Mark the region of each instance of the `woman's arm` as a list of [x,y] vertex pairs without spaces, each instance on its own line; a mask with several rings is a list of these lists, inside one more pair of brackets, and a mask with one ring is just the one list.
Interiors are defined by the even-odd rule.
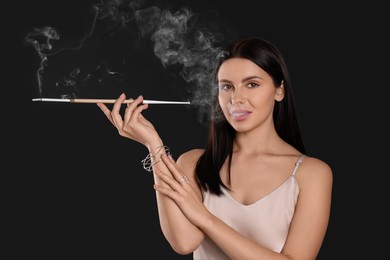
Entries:
[[[180,254],[191,254],[200,244],[204,238],[204,233],[187,218],[183,213],[176,201],[165,195],[156,191],[156,195],[159,212],[160,225],[164,235],[174,250]],[[192,199],[202,204],[202,196],[199,187],[196,183],[194,176],[195,162],[192,155],[191,157],[183,155],[180,156],[177,164],[175,164],[177,175],[170,174],[170,172],[166,166],[162,161],[168,155],[164,154],[160,159],[161,161],[154,166],[153,169],[155,181],[155,185],[162,187],[168,188],[168,185],[161,180],[158,175],[164,173],[168,172],[167,176],[176,181],[178,185],[182,185],[185,175],[189,180],[185,182],[191,182],[193,185]]]
[[[109,120],[117,129],[120,135],[138,142],[144,145],[148,150],[150,157],[150,165],[152,168],[155,184],[166,186],[155,173],[157,171],[170,172],[161,161],[161,155],[167,155],[163,146],[164,144],[155,128],[140,112],[148,108],[148,104],[142,104],[143,98],[140,96],[128,105],[123,116],[120,113],[120,109],[126,97],[123,93],[116,101],[110,111],[104,103],[97,104]],[[194,241],[201,241],[203,235],[201,231],[187,219],[175,202],[168,197],[156,192],[157,205],[161,229],[164,235],[175,251],[181,254],[187,254],[192,252],[199,243],[194,243]],[[198,190],[198,198],[200,193]]]

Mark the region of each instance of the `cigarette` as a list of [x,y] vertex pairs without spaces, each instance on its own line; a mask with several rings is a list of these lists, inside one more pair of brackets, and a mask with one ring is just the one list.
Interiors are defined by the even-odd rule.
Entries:
[[[32,101],[54,102],[58,102],[77,103],[111,103],[111,104],[116,102],[116,99],[82,99],[76,98],[70,99],[50,98],[33,98]],[[173,101],[153,100],[143,100],[143,104],[190,104],[190,102],[188,101]],[[126,103],[131,103],[135,100],[125,100],[123,103],[128,104]]]

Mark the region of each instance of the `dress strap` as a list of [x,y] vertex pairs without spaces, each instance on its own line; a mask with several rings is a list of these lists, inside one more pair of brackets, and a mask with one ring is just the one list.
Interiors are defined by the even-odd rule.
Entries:
[[293,169],[292,175],[294,176],[298,168],[298,167],[306,156],[307,155],[302,154],[299,158],[295,164],[294,171]]

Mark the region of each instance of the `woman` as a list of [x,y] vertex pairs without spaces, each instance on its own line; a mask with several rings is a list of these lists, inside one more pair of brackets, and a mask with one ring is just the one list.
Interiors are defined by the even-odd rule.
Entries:
[[332,186],[332,171],[328,164],[316,158],[307,156],[299,128],[289,74],[280,51],[264,39],[254,37],[241,39],[231,45],[217,63],[215,74],[216,95],[212,97],[215,110],[211,118],[208,142],[205,149],[196,149],[183,153],[176,161],[171,157],[154,127],[141,113],[148,107],[141,96],[128,105],[123,117],[119,114],[121,105],[126,98],[122,93],[110,111],[103,103],[98,105],[122,136],[132,139],[145,145],[150,152],[144,163],[153,171],[160,223],[163,234],[178,254],[193,254],[194,259],[316,259],[326,232],[330,215]]

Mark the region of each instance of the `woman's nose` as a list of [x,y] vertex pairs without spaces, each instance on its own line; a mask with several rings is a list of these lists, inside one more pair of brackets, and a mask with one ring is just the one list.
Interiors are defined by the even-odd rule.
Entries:
[[245,97],[243,91],[241,91],[237,89],[234,89],[236,90],[231,93],[231,101],[232,105],[240,104],[244,103],[245,99]]

